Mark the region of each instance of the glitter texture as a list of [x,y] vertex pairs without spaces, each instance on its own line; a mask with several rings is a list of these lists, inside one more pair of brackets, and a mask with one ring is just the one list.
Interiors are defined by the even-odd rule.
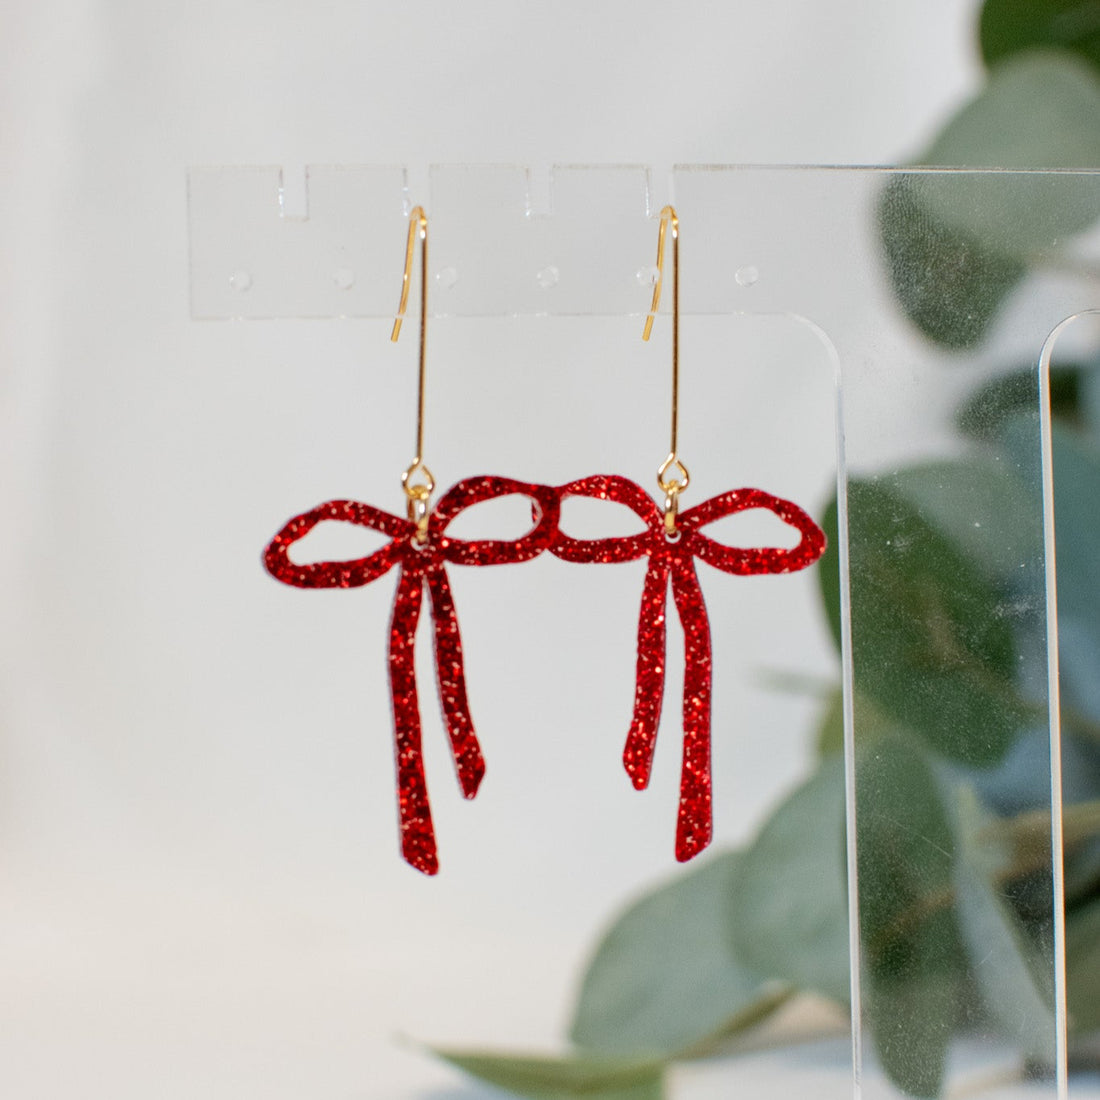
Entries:
[[[688,861],[705,848],[712,839],[710,736],[712,663],[709,621],[693,558],[697,557],[721,571],[741,575],[793,572],[817,561],[825,549],[825,534],[804,511],[792,503],[755,489],[731,490],[698,505],[678,516],[676,540],[666,538],[663,512],[646,492],[626,478],[598,474],[558,488],[559,501],[571,495],[609,500],[629,507],[647,524],[644,533],[620,538],[576,540],[559,531],[550,550],[566,561],[608,563],[629,561],[649,556],[639,619],[634,711],[622,759],[627,773],[637,790],[648,786],[662,704],[665,675],[667,592],[670,584],[685,638],[685,668],[683,694],[683,752],[675,850],[677,860]],[[767,547],[746,549],[726,546],[701,533],[700,527],[737,512],[757,508],[769,510],[802,535],[799,544],[791,550]]]
[[[438,858],[423,764],[420,717],[414,659],[415,636],[426,587],[434,629],[434,649],[441,706],[460,785],[466,799],[475,797],[485,769],[468,706],[459,627],[445,564],[480,566],[524,562],[548,549],[558,530],[559,498],[555,489],[498,477],[476,477],[459,482],[442,497],[431,514],[424,543],[416,542],[416,526],[407,520],[362,503],[343,500],[330,501],[291,519],[265,549],[264,564],[269,573],[281,582],[300,588],[347,588],[365,585],[399,565],[400,570],[390,628],[388,659],[393,713],[400,831],[403,856],[415,868],[431,876],[438,872]],[[489,499],[511,495],[527,496],[534,504],[535,526],[518,540],[457,540],[445,534],[448,526],[464,510]],[[289,548],[325,520],[351,523],[378,531],[392,539],[387,545],[367,557],[350,561],[297,564],[289,560]]]

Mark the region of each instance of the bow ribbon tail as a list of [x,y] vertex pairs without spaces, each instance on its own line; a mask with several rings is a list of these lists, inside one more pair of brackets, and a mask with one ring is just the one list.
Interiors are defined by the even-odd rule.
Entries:
[[402,567],[396,592],[389,637],[389,666],[395,735],[399,812],[403,856],[410,865],[429,876],[438,872],[438,859],[427,789],[422,752],[421,729],[415,671],[415,637],[423,594],[424,578],[420,571],[411,572]]
[[709,623],[702,592],[693,562],[688,560],[678,564],[672,574],[672,588],[685,638],[685,664],[683,706],[683,754],[675,852],[677,860],[685,863],[706,848],[712,838],[711,752],[711,644]]
[[485,765],[470,714],[465,684],[464,665],[459,625],[451,591],[445,568],[441,565],[428,571],[427,579],[433,612],[437,679],[443,714],[461,787],[465,797],[470,800],[475,796],[485,771]]
[[623,754],[623,764],[635,788],[644,789],[649,782],[663,698],[665,675],[666,633],[666,609],[669,567],[664,560],[650,557],[644,584],[639,620],[637,649],[636,688],[633,715]]

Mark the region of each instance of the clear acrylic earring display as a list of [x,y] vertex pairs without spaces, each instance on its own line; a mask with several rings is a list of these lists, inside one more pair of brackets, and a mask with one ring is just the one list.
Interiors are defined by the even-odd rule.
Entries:
[[[782,655],[786,615],[812,606],[789,642],[819,685],[789,711],[802,725],[780,751],[820,797],[786,819],[804,860],[772,861],[772,911],[730,904],[731,943],[760,930],[748,952],[774,988],[851,999],[853,1066],[835,1095],[932,1096],[971,1087],[977,1095],[1067,1096],[1067,1058],[1100,1027],[1100,993],[1091,974],[1100,955],[1099,711],[1089,654],[1100,653],[1100,556],[1090,544],[1090,488],[1100,489],[1095,362],[1100,173],[680,166],[663,194],[644,167],[557,168],[547,178],[522,168],[435,166],[425,194],[410,194],[401,168],[310,168],[306,217],[281,217],[279,169],[195,168],[189,174],[191,310],[195,320],[362,319],[347,328],[376,384],[389,351],[377,337],[396,310],[408,209],[421,202],[430,216],[428,462],[446,483],[486,471],[553,484],[586,474],[622,472],[649,488],[666,439],[668,294],[649,346],[639,340],[652,282],[658,210],[673,200],[681,221],[682,455],[700,485],[685,507],[726,488],[751,484],[804,503],[834,526],[821,580],[721,586],[703,578],[715,626],[714,677],[736,679],[754,644]],[[673,875],[668,813],[652,804],[637,811],[640,831],[608,840],[634,806],[616,790],[613,804],[586,806],[586,828],[644,885],[658,866]],[[758,1095],[788,1095],[793,1063],[734,1058],[707,1072],[678,1069],[664,1079],[669,1096],[723,1095],[719,1089],[751,1086]],[[715,718],[715,812],[751,793],[752,762],[766,756],[732,707]],[[555,617],[562,600],[603,598],[581,573],[540,561],[547,668],[578,615]],[[609,866],[591,851],[581,858],[570,919],[580,920]],[[613,764],[630,699],[600,715],[587,738]],[[767,861],[758,808],[715,842]],[[525,842],[551,877],[569,865],[547,826]],[[672,767],[677,685],[668,684],[662,738]],[[446,838],[451,852],[494,843],[490,826]],[[848,927],[850,988],[837,988],[838,928]],[[386,414],[413,422],[407,377]],[[584,787],[578,805],[622,780],[608,771]],[[615,633],[626,669],[635,639],[629,616]],[[499,364],[461,377],[449,364],[482,356]],[[479,577],[455,596],[463,607],[490,596]],[[524,814],[524,798],[499,798],[484,814]],[[552,814],[551,793],[531,796],[531,816]],[[381,463],[359,439],[363,464]],[[395,480],[412,454],[392,458]]]

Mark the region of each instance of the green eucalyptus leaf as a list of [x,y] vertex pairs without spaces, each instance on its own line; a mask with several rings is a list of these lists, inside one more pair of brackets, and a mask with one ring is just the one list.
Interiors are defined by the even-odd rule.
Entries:
[[1079,906],[1066,915],[1067,1005],[1071,1028],[1082,1033],[1100,1028],[1100,897],[1087,905]]
[[[1068,54],[1050,51],[1035,51],[1014,56],[993,71],[985,88],[953,117],[920,159],[922,164],[1015,169],[1100,168],[1100,72]],[[994,253],[1031,263],[1042,261],[1068,237],[1087,229],[1100,215],[1100,188],[1091,176],[998,174],[979,176],[946,172],[932,176],[922,196],[927,211],[938,223],[969,236]]]
[[883,1070],[897,1087],[911,1096],[932,1098],[940,1096],[949,1044],[952,1038],[960,999],[961,978],[947,974],[944,954],[935,925],[947,922],[942,916],[914,939],[908,952],[912,971],[901,980],[867,982],[863,999],[864,1012],[869,1023],[876,1053]]
[[735,889],[727,905],[733,951],[753,971],[781,979],[802,990],[813,990],[846,1005],[849,998],[849,951],[845,864],[845,780],[843,759],[835,755],[822,762],[817,772],[775,810],[743,857]]
[[[1001,453],[969,454],[959,461],[935,461],[901,469],[892,479],[898,493],[917,510],[924,520],[947,539],[962,556],[1017,592],[1022,585],[1042,591],[1043,534],[1041,513],[1013,465]],[[1010,611],[1011,601],[1002,600],[997,614],[1008,617],[1033,615],[1031,607]]]
[[1092,834],[1087,841],[1068,848],[1065,861],[1065,892],[1067,905],[1075,907],[1088,904],[1100,898],[1100,827],[1094,827]]
[[[1062,51],[1037,49],[1015,55],[992,71],[985,87],[949,121],[919,160],[924,165],[1028,169],[1089,168],[1100,166],[1100,118],[1095,117],[1100,104],[1100,74],[1090,65]],[[968,225],[1004,225],[994,211],[959,211]]]
[[1063,49],[1077,54],[1095,67],[1100,68],[1100,0],[985,0],[980,16],[979,37],[982,56],[987,65],[993,66],[1014,54],[1039,47]]
[[433,1053],[467,1073],[493,1085],[534,1100],[570,1100],[581,1097],[591,1100],[664,1100],[664,1062],[654,1059],[601,1057],[588,1055],[558,1058],[512,1055],[437,1049]]
[[1055,1063],[1054,962],[1048,945],[1045,953],[1027,934],[994,882],[1011,863],[1007,844],[991,841],[991,816],[982,809],[972,788],[963,785],[957,792],[956,812],[958,825],[959,851],[953,875],[959,928],[977,987],[988,1015],[999,1024],[1006,1039],[1018,1045],[1026,1056],[1049,1066]]
[[[1051,433],[1053,466],[1056,561],[1064,725],[1067,731],[1085,740],[1100,741],[1100,682],[1095,674],[1100,657],[1100,552],[1100,455],[1080,434],[1060,424],[1053,424]],[[1006,452],[1023,466],[1038,464],[1039,431],[1037,417],[1022,415],[1009,422],[1003,434]],[[1041,506],[1040,485],[1031,485],[1032,508],[1037,514]]]
[[839,653],[841,649],[840,543],[838,532],[838,505],[835,496],[826,507],[821,524],[827,539],[826,548],[814,573],[816,574],[829,629]]
[[943,183],[943,175],[907,174],[892,177],[879,197],[877,217],[887,268],[894,293],[909,320],[927,339],[951,349],[966,349],[979,343],[985,336],[1001,303],[1026,274],[1027,267],[1020,259],[996,253],[974,236],[944,224],[932,214],[927,192]]
[[904,941],[926,918],[950,906],[957,843],[928,754],[917,740],[898,732],[882,738],[857,754],[857,781],[860,791],[858,834],[861,933],[868,962],[875,972],[885,976],[905,969]]
[[672,1053],[688,1048],[720,1031],[733,1031],[758,1021],[761,1008],[776,1007],[773,987],[739,962],[728,942],[726,915],[738,881],[742,854],[728,853],[710,859],[634,903],[615,920],[600,942],[584,977],[570,1032],[571,1039],[581,1048],[608,1053]]
[[861,696],[894,722],[919,736],[945,756],[970,764],[990,764],[1002,758],[1026,715],[1012,685],[1016,662],[1010,617],[1006,616],[1002,598],[978,569],[893,486],[879,481],[852,481],[848,486],[852,633],[857,710],[857,741],[861,724],[857,708]]
[[857,754],[857,781],[860,791],[857,841],[863,969],[863,1007],[880,1061],[893,1082],[910,1095],[931,1097],[939,1094],[948,1047],[966,994],[965,956],[952,906],[955,840],[933,771],[917,740],[905,735],[885,736]]
[[[829,697],[816,737],[817,754],[821,761],[844,751],[843,699],[842,689],[837,688]],[[865,697],[857,693],[854,702],[854,719],[856,727],[856,740],[863,747],[879,737],[895,731],[895,724],[877,707]]]
[[[979,441],[994,441],[1000,438],[1007,423],[1015,416],[1035,410],[1038,404],[1038,368],[1033,365],[991,379],[970,396],[956,414],[956,422],[961,431]],[[1079,418],[1083,384],[1083,366],[1070,365],[1050,369],[1049,375],[1052,416],[1064,421],[1074,422]]]
[[[1057,575],[1060,619],[1078,620],[1089,625],[1094,634],[1100,633],[1100,494],[1100,454],[1077,434],[1056,424],[1052,430]],[[1026,430],[1026,425],[1019,425],[1018,430]]]
[[817,754],[820,760],[842,753],[844,748],[844,722],[842,689],[837,688],[830,695],[819,724],[815,740]]
[[[952,349],[972,347],[985,337],[1003,300],[1032,266],[1061,265],[1066,240],[1090,227],[1100,216],[1100,185],[1094,177],[1070,174],[984,173],[932,171],[895,175],[884,189],[878,207],[880,233],[895,294],[910,320],[930,339]],[[930,148],[917,158],[919,164],[963,168],[1048,169],[1100,167],[1100,77],[1090,65],[1064,52],[1039,50],[1015,55],[996,68],[985,87],[947,123]]]
[[[1056,423],[1052,428],[1051,441],[1054,464],[1054,512],[1058,581],[1058,618],[1074,621],[1095,632],[1100,631],[1100,487],[1100,454],[1076,432]],[[1036,417],[1023,415],[1010,421],[1004,431],[1005,447],[1017,462],[1034,463],[1037,447],[1038,427]],[[1033,510],[1039,487],[1033,486]]]

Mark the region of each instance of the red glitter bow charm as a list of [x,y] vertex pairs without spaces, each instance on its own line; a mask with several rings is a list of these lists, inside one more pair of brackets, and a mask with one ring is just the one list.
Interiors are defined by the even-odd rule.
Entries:
[[[675,851],[678,861],[689,861],[710,843],[712,836],[710,721],[711,711],[711,647],[709,622],[693,559],[697,557],[724,572],[742,575],[791,572],[807,567],[819,558],[825,549],[825,534],[800,507],[756,489],[731,490],[678,515],[675,538],[666,537],[664,514],[651,497],[633,481],[614,475],[593,475],[559,488],[559,497],[580,496],[610,500],[630,507],[647,525],[638,535],[591,540],[576,540],[560,532],[550,551],[566,561],[612,563],[649,557],[640,611],[634,710],[622,761],[636,789],[648,786],[664,691],[667,590],[670,584],[685,637],[685,668],[683,698],[683,753]],[[802,534],[794,549],[768,548],[743,549],[721,545],[700,532],[701,527],[733,513],[756,508],[767,509]]]
[[[307,588],[359,587],[377,579],[396,565],[400,567],[389,637],[389,663],[395,737],[400,825],[403,857],[415,868],[431,876],[438,872],[438,860],[422,757],[421,730],[414,662],[415,637],[425,585],[430,599],[438,683],[443,714],[462,791],[467,799],[476,796],[485,766],[469,712],[458,622],[445,567],[446,563],[477,566],[524,562],[549,548],[557,528],[559,501],[554,489],[498,477],[478,477],[460,481],[445,494],[430,514],[423,542],[417,540],[417,524],[362,503],[343,500],[327,502],[290,520],[268,545],[263,556],[266,568],[276,579],[293,586]],[[465,509],[489,499],[516,494],[529,497],[536,505],[535,525],[524,537],[511,541],[482,540],[466,541],[447,537],[446,528]],[[288,558],[289,547],[326,519],[368,527],[392,538],[390,542],[372,555],[356,560],[297,565]]]

